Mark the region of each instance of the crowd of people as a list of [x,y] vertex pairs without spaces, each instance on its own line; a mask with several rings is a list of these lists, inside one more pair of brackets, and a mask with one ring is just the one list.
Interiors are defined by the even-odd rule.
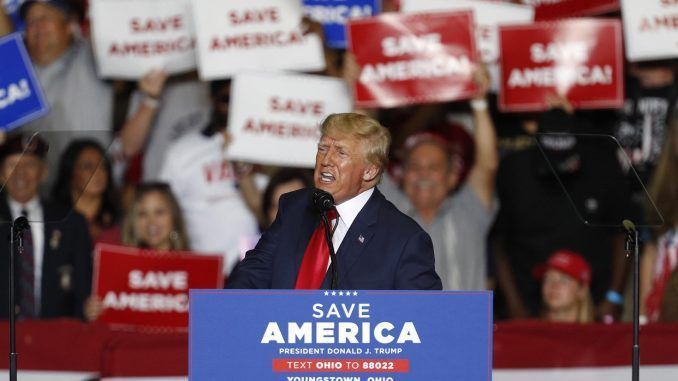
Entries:
[[[416,221],[431,237],[435,254],[435,266],[444,290],[495,290],[495,319],[537,318],[557,322],[607,322],[625,319],[630,261],[626,259],[621,221],[630,217],[642,227],[641,311],[651,322],[678,320],[678,118],[672,117],[678,97],[675,60],[625,64],[626,90],[624,107],[617,110],[575,110],[564,96],[555,93],[546,100],[551,109],[540,113],[500,113],[487,70],[480,64],[473,75],[478,91],[471,100],[387,109],[355,110],[372,116],[391,131],[390,163],[377,188],[402,212]],[[92,248],[98,241],[163,251],[186,250],[223,255],[225,279],[275,218],[280,195],[314,185],[309,170],[230,162],[223,157],[232,139],[228,129],[230,82],[227,78],[207,83],[199,81],[195,72],[172,77],[160,69],[151,71],[135,83],[99,79],[83,20],[83,1],[27,1],[17,10],[28,52],[50,106],[50,114],[5,135],[0,150],[0,177],[4,185],[0,213],[5,222],[24,214],[32,221],[27,247],[33,254],[18,264],[19,316],[27,318],[77,317],[93,321],[101,311],[101,301],[91,296]],[[326,47],[327,69],[320,75],[335,76],[353,85],[360,69],[350,52]],[[0,14],[0,35],[17,29],[5,13]],[[304,19],[309,31],[322,34],[317,23]],[[7,298],[7,281],[0,281],[0,298]],[[630,161],[617,153],[617,141]],[[384,1],[385,12],[396,2]],[[34,131],[45,132],[42,137],[29,135]],[[6,269],[8,255],[1,255]]]

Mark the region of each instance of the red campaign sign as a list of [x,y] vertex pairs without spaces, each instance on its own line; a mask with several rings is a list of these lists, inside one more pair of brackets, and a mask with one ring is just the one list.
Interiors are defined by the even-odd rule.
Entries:
[[178,329],[185,329],[188,325],[188,289],[206,289],[223,288],[222,256],[206,255],[184,252],[161,252],[107,244],[98,244],[95,249],[94,280],[93,292],[103,303],[104,309],[97,321],[125,327],[150,327]]
[[538,21],[561,19],[571,17],[596,16],[608,13],[616,12],[620,10],[620,0],[563,0],[556,2],[547,2],[541,3],[535,7],[535,20]]
[[575,108],[593,109],[598,108],[620,108],[623,103],[623,69],[621,24],[618,20],[579,19],[559,22],[540,22],[528,25],[500,26],[501,86],[499,97],[499,106],[502,111],[542,111],[548,108],[546,101],[547,95],[556,93],[565,96]]
[[478,60],[473,31],[474,20],[471,11],[458,12],[403,14],[383,14],[376,17],[349,21],[347,30],[349,46],[361,68],[359,77],[356,83],[354,98],[357,107],[396,107],[405,105],[448,101],[469,98],[475,94],[476,88],[472,80],[472,73]]

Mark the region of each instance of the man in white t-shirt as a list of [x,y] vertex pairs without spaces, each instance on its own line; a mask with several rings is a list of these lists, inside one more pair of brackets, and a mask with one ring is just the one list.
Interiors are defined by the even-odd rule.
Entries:
[[230,96],[230,81],[216,81],[211,84],[210,89],[213,109],[211,119],[204,128],[189,133],[178,140],[168,149],[164,164],[160,174],[160,179],[169,183],[181,206],[187,225],[192,251],[223,254],[224,259],[224,270],[227,275],[240,259],[240,242],[258,233],[257,220],[245,201],[233,164],[225,159],[225,149],[229,139],[226,129]]

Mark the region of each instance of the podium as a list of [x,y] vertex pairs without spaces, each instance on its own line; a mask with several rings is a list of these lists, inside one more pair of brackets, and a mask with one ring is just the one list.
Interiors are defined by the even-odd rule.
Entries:
[[191,290],[189,318],[189,377],[192,381],[222,379],[247,380],[389,380],[396,381],[419,380],[491,380],[493,327],[492,292],[314,290]]

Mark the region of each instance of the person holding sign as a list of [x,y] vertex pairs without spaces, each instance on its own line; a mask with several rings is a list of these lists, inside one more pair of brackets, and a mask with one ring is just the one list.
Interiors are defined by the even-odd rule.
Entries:
[[3,36],[12,32],[13,28],[13,26],[11,20],[7,15],[2,7],[0,7],[0,36]]
[[227,284],[227,288],[240,289],[254,288],[263,289],[310,289],[329,288],[332,276],[327,276],[329,266],[337,266],[338,289],[423,289],[439,290],[443,287],[434,267],[433,245],[429,236],[417,223],[402,213],[382,195],[376,187],[387,164],[390,135],[387,129],[371,118],[356,113],[330,114],[321,125],[321,137],[318,145],[314,175],[315,186],[333,196],[335,207],[334,218],[330,218],[335,228],[332,239],[336,252],[337,264],[330,264],[324,238],[319,238],[322,234],[319,214],[312,200],[313,189],[308,188],[285,194],[280,198],[277,216],[271,227],[265,232],[257,245],[233,271]]
[[194,250],[201,252],[220,253],[224,258],[224,269],[226,276],[240,259],[240,243],[243,238],[253,236],[258,233],[257,219],[253,212],[261,202],[259,193],[256,189],[251,171],[245,171],[246,167],[236,165],[225,159],[225,153],[231,139],[228,127],[231,92],[231,80],[220,80],[211,82],[210,91],[212,111],[210,119],[203,125],[197,125],[168,148],[159,178],[169,184],[178,198],[186,217],[188,230]]
[[[180,207],[169,186],[164,183],[141,183],[136,189],[133,202],[130,210],[126,216],[122,227],[121,240],[124,245],[163,252],[176,251],[189,251],[189,242]],[[96,320],[103,310],[103,305],[101,300],[95,297],[90,297],[86,305],[86,318],[90,321]]]
[[[77,28],[73,7],[65,0],[30,0],[21,5],[19,14],[26,24],[25,40],[27,49],[44,93],[50,106],[50,112],[44,117],[21,127],[36,131],[61,131],[50,143],[48,162],[51,170],[56,169],[50,166],[58,161],[59,155],[74,138],[90,137],[97,140],[107,148],[113,139],[112,131],[113,93],[111,86],[99,78],[95,69],[91,49],[87,42],[77,37]],[[163,89],[167,74],[161,70],[152,70],[138,81],[138,87],[145,96],[141,106],[127,121],[120,131],[119,136],[122,154],[129,158],[142,149],[159,104],[159,98]]]
[[442,137],[429,133],[415,133],[404,142],[406,154],[404,165],[402,192],[388,177],[384,184],[384,194],[403,212],[414,219],[431,235],[436,253],[436,270],[442,280],[444,290],[482,290],[487,289],[486,238],[498,209],[498,203],[494,194],[494,179],[498,165],[498,156],[493,122],[489,114],[486,96],[490,82],[489,74],[482,68],[475,70],[474,78],[479,91],[470,103],[475,124],[474,150],[475,157],[466,182],[461,183],[461,168],[458,155],[453,154],[449,142]]
[[[10,226],[9,222],[23,215],[28,219],[30,227],[24,234],[24,252],[15,262],[17,279],[15,291],[16,311],[19,317],[26,319],[67,317],[84,318],[83,306],[90,293],[92,274],[91,241],[85,220],[80,214],[60,205],[46,202],[40,198],[38,190],[46,175],[45,156],[48,148],[46,143],[36,136],[29,138],[20,134],[13,134],[0,148],[0,180],[4,186],[3,198],[0,202],[0,222],[0,237],[4,237],[0,249],[0,268],[9,269],[9,244]],[[3,271],[0,280],[0,305],[5,306],[9,305],[7,272]],[[7,319],[9,314],[6,308],[0,308],[0,318]]]

